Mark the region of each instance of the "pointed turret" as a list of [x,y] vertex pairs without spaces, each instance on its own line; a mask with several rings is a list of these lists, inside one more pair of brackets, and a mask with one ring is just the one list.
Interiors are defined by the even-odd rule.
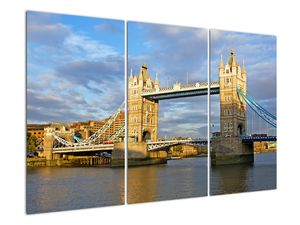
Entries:
[[230,67],[230,68],[238,66],[237,65],[236,59],[235,56],[234,51],[232,48],[230,55],[230,59],[229,57],[228,63]]
[[143,71],[141,66],[140,71],[138,78],[139,81],[143,81]]
[[220,58],[220,62],[219,69],[224,69],[224,65],[222,55],[221,53]]
[[149,77],[150,79],[149,73],[147,69],[148,69],[147,66],[148,65],[144,63],[141,68],[141,73],[143,77],[143,81],[146,82]]
[[219,73],[220,75],[224,74],[225,67],[224,66],[222,55],[221,53],[220,58],[219,71]]
[[244,62],[244,61],[243,59],[243,64],[241,73],[244,74],[246,74],[246,70]]
[[130,74],[129,82],[133,82],[133,78],[132,69],[131,67]]
[[154,87],[155,89],[159,88],[158,74],[156,72],[156,77],[154,83]]

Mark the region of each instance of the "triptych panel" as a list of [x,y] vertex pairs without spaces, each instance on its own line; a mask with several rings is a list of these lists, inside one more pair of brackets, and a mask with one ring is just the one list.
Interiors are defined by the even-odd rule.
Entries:
[[26,210],[29,214],[115,205],[129,204],[271,189],[276,189],[276,37],[272,36],[189,27],[116,20],[36,12],[27,12],[27,81]]

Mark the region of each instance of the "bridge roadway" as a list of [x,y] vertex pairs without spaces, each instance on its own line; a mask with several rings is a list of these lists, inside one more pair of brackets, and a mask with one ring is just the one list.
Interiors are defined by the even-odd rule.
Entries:
[[87,152],[104,151],[110,151],[114,149],[114,144],[101,144],[97,145],[85,145],[81,146],[79,145],[77,146],[67,147],[53,148],[53,153],[70,153]]
[[[185,97],[197,96],[206,95],[208,94],[208,82],[196,82],[198,83],[187,84],[183,84],[177,83],[172,86],[168,87],[162,87],[155,89],[148,89],[143,91],[141,95],[143,97],[147,99],[154,100],[158,100],[171,99]],[[215,94],[219,94],[220,84],[219,86],[219,81],[214,81],[210,83],[210,93],[211,95]]]
[[242,142],[245,143],[259,142],[262,141],[277,141],[277,136],[243,136],[242,138]]
[[[53,153],[74,153],[85,152],[106,151],[112,151],[114,148],[114,144],[101,144],[97,145],[80,145],[69,147],[67,147],[53,148]],[[151,142],[147,142],[147,150],[150,151],[160,150],[164,148],[181,144],[192,145],[202,146],[207,145],[207,140],[202,139],[194,140],[189,139],[187,140],[177,140],[165,141]]]
[[[189,139],[185,140],[177,140],[163,141],[151,142],[147,142],[147,150],[150,151],[156,151],[164,149],[164,148],[182,144],[188,145],[199,146],[207,146],[208,141],[205,139]],[[85,152],[106,151],[112,151],[114,148],[114,144],[100,144],[98,145],[88,145],[67,147],[53,148],[53,153],[70,153]],[[275,136],[245,136],[243,137],[242,138],[242,142],[245,143],[249,143],[261,141],[277,141],[277,137]]]
[[187,145],[200,146],[206,146],[207,144],[207,140],[203,139],[197,139],[193,140],[190,139],[186,140],[175,140],[167,141],[149,142],[147,144],[147,150],[149,151],[153,151],[160,150],[164,148],[173,146],[183,144]]

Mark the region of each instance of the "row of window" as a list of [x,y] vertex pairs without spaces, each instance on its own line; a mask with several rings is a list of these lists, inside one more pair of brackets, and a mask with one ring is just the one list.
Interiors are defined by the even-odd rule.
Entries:
[[232,115],[232,109],[224,109],[224,115]]
[[[149,117],[144,117],[143,119],[143,123],[146,124],[154,124],[154,122],[153,118]],[[138,122],[138,117],[136,116],[134,116],[130,118],[130,122],[133,123],[138,123],[139,121]]]
[[228,102],[232,101],[232,96],[225,96],[224,99],[227,103]]
[[224,123],[223,130],[225,132],[232,132],[233,130],[233,122],[227,122],[229,123]]
[[144,122],[143,120],[144,124],[153,124],[153,122],[152,118],[146,117],[144,117]]
[[[154,106],[150,104],[145,104],[144,107],[144,111],[149,112],[154,112]],[[140,109],[139,105],[131,105],[129,108],[130,111],[136,111]]]
[[132,91],[131,89],[131,95],[137,95],[138,94],[138,90],[137,89],[133,89]]
[[137,135],[137,128],[132,128],[134,129],[130,129],[129,134],[133,135]]

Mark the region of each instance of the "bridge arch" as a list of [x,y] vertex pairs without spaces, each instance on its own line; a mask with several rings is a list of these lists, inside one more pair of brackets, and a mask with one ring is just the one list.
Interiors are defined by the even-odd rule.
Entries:
[[241,137],[242,136],[245,134],[245,128],[243,123],[239,123],[237,127],[238,133]]
[[151,141],[151,133],[150,132],[146,130],[146,131],[143,132],[142,139],[143,142]]

